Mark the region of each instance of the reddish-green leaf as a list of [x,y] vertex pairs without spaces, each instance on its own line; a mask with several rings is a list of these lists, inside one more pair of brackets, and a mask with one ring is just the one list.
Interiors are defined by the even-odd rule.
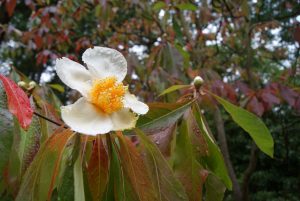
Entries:
[[109,161],[108,156],[103,144],[102,140],[99,135],[97,138],[93,147],[91,158],[90,158],[87,170],[89,185],[91,193],[93,200],[98,201],[96,200],[101,200],[103,192],[104,192],[108,181],[108,173]]
[[217,177],[213,174],[209,174],[205,183],[205,187],[206,191],[205,196],[205,201],[222,201],[224,196],[225,191],[226,189],[224,185],[219,179],[218,177]]
[[152,7],[154,11],[159,11],[167,6],[166,3],[165,3],[161,1],[157,2],[152,6],[154,7]]
[[21,130],[19,126],[16,122],[15,127],[15,132],[17,132],[19,141],[16,148],[17,150],[18,155],[20,159],[20,171],[22,175],[33,160],[39,149],[40,145],[41,131],[41,127],[39,119],[37,116],[34,116],[31,124],[27,131],[24,131],[22,128]]
[[17,0],[6,0],[6,2],[5,7],[7,12],[9,16],[12,16],[13,12],[14,12]]
[[175,123],[171,125],[170,126],[153,133],[148,133],[149,138],[157,145],[161,152],[167,159],[170,158],[171,154],[173,150],[173,145],[175,140],[174,140],[176,137],[176,125]]
[[175,176],[172,171],[168,163],[159,150],[151,140],[140,130],[136,129],[135,131],[141,141],[141,143],[144,147],[145,151],[145,156],[146,164],[149,169],[151,173],[152,178],[154,181],[155,188],[159,195],[159,199],[158,200],[162,201],[166,200],[175,201],[187,201],[188,199],[183,187],[179,181]]
[[197,10],[197,6],[193,5],[195,4],[189,3],[182,3],[176,6],[181,10],[197,11],[195,10]]
[[1,87],[1,82],[0,85],[0,195],[3,189],[2,183],[3,185],[4,181],[4,177],[3,179],[4,174],[4,170],[7,169],[8,161],[9,161],[9,157],[8,157],[11,151],[13,143],[13,125],[12,116],[8,111],[6,107],[7,106],[6,101],[6,96],[4,91]]
[[200,174],[203,169],[199,162],[197,161],[194,149],[191,140],[191,136],[193,135],[192,131],[188,125],[187,121],[184,118],[179,129],[179,133],[177,137],[176,142],[174,165],[174,170],[175,174],[181,182],[185,189],[190,201],[198,201],[202,200],[202,190],[203,182]]
[[173,125],[184,113],[190,107],[193,102],[194,101],[190,101],[190,102],[183,103],[167,104],[158,103],[154,104],[150,104],[150,111],[145,115],[140,118],[139,119],[138,124],[138,128],[142,129],[145,133],[153,133],[158,132],[167,128]]
[[191,144],[193,148],[193,150],[197,158],[200,157],[208,156],[209,154],[208,145],[204,136],[204,135],[199,128],[195,118],[192,113],[192,111],[189,111],[187,118],[189,132],[191,140]]
[[23,178],[21,186],[17,196],[16,201],[23,201],[46,200],[51,200],[52,191],[53,191],[59,171],[60,167],[60,163],[62,158],[63,152],[68,142],[74,135],[72,131],[68,130],[64,130],[53,134],[45,143],[41,148],[33,161],[27,170]]
[[27,129],[29,126],[31,122],[33,114],[33,110],[31,107],[30,102],[26,94],[22,89],[17,86],[18,85],[8,78],[0,74],[0,79],[2,82],[7,95],[8,105],[9,110],[12,114],[16,116],[22,128]]
[[232,183],[228,174],[228,171],[226,166],[222,155],[220,150],[212,136],[210,134],[207,127],[206,126],[204,118],[202,114],[201,115],[200,107],[199,109],[196,103],[193,108],[193,114],[198,126],[199,130],[204,137],[208,147],[208,155],[206,156],[201,157],[201,159],[207,168],[222,180],[222,181],[226,186],[227,188],[231,190],[232,188]]
[[130,140],[125,137],[121,134],[119,132],[118,137],[120,145],[120,154],[121,164],[123,168],[125,175],[128,177],[133,189],[137,195],[140,201],[147,201],[158,200],[156,192],[154,191],[154,187],[149,176],[147,169],[142,158],[140,154]]
[[79,154],[75,163],[74,166],[73,175],[74,173],[74,199],[75,197],[74,201],[83,201],[87,200],[85,198],[84,178],[83,177],[82,160],[82,159],[80,154]]
[[117,145],[115,140],[111,140],[111,136],[106,136],[109,142],[108,144],[109,156],[110,160],[109,175],[109,181],[105,192],[102,198],[102,201],[121,200],[139,201],[137,195],[130,184],[130,180],[124,174],[124,169],[121,165],[121,162],[118,145]]

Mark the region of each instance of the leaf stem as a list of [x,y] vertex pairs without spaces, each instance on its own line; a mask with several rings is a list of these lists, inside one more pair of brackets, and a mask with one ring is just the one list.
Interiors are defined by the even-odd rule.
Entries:
[[64,125],[63,127],[63,125],[59,123],[44,116],[34,111],[33,114],[45,120],[58,126],[62,127],[66,129],[70,128]]

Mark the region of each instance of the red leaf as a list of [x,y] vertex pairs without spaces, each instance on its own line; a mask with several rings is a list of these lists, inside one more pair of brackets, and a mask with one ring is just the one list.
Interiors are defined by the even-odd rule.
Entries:
[[10,111],[13,115],[15,115],[23,129],[27,129],[29,126],[31,122],[33,114],[33,110],[31,107],[30,102],[25,92],[20,88],[14,82],[8,78],[0,74],[0,79],[2,82],[7,95],[9,112]]
[[254,93],[254,91],[248,87],[248,85],[240,81],[237,81],[236,85],[239,90],[244,94],[246,95],[250,95]]
[[286,86],[281,85],[280,88],[281,92],[280,90],[281,95],[286,102],[291,106],[294,107],[296,102],[296,98],[298,97],[298,94],[294,91],[288,87]]
[[261,117],[262,116],[264,112],[264,108],[262,103],[254,96],[249,102],[247,106],[247,109],[259,116]]
[[41,37],[42,36],[36,35],[34,39],[35,45],[36,43],[36,48],[38,49],[42,48],[43,44],[43,38]]
[[12,15],[15,9],[16,4],[16,0],[6,0],[6,5],[5,3],[6,10],[9,16],[13,16]]
[[154,133],[148,132],[147,133],[152,141],[155,142],[158,147],[162,153],[166,158],[169,158],[171,156],[172,148],[172,143],[171,143],[174,138],[175,133],[174,130],[176,128],[175,124],[172,124],[172,125],[165,127]]
[[93,147],[91,158],[90,158],[87,170],[88,178],[90,189],[93,199],[94,200],[101,200],[102,195],[104,192],[108,181],[109,171],[109,160],[108,155],[105,149],[104,145],[100,136],[97,136],[97,138]]
[[268,90],[264,90],[261,95],[261,97],[264,102],[268,103],[268,105],[272,106],[274,104],[278,104],[280,103],[280,99],[273,94],[269,91]]

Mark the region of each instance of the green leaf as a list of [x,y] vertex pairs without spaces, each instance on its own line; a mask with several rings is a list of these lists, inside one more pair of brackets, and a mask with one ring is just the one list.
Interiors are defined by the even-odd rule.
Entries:
[[122,200],[139,201],[139,200],[136,194],[133,190],[128,179],[129,178],[125,178],[124,171],[121,165],[121,161],[120,156],[118,151],[118,147],[115,142],[116,141],[111,141],[114,143],[108,143],[108,147],[110,148],[109,159],[110,157],[109,178],[109,183],[108,183],[106,191],[102,199],[104,201],[118,200]]
[[201,133],[203,135],[208,146],[208,156],[205,156],[201,158],[202,162],[201,163],[204,167],[204,165],[223,181],[226,187],[230,190],[232,189],[232,183],[230,177],[229,177],[227,168],[224,162],[224,160],[220,150],[213,138],[209,133],[207,128],[206,127],[205,121],[203,115],[202,115],[200,110],[197,106],[197,104],[195,104],[193,108],[193,114],[194,116]]
[[193,5],[195,4],[187,3],[182,3],[178,5],[177,4],[177,8],[181,9],[179,10],[183,10],[196,11],[198,9],[197,6]]
[[139,129],[135,129],[135,133],[139,136],[140,141],[143,145],[145,149],[146,154],[145,158],[147,167],[151,173],[151,177],[154,181],[154,183],[156,190],[159,194],[159,199],[157,200],[187,201],[188,199],[183,187],[179,181],[175,176],[172,171],[168,163],[154,143]]
[[195,156],[195,158],[199,158],[210,155],[209,154],[208,145],[205,138],[204,133],[203,135],[198,125],[192,112],[193,111],[188,111],[190,112],[186,113],[185,118],[187,122],[189,138],[190,138],[190,142],[193,149],[193,152]]
[[183,65],[184,60],[179,51],[175,48],[173,44],[169,43],[165,44],[167,45],[164,45],[160,52],[161,62],[160,60],[161,67],[169,73],[174,75],[178,75],[178,76],[183,73],[182,72],[181,70]]
[[160,2],[156,2],[153,6],[154,7],[152,7],[155,12],[156,12],[162,9],[163,8],[167,7],[166,6],[165,2],[159,1]]
[[260,119],[255,115],[251,113],[246,110],[234,105],[222,98],[214,94],[212,94],[216,99],[224,108],[231,116],[233,120],[247,132],[252,138],[255,142],[256,144],[263,152],[271,157],[273,157],[274,149],[274,142],[272,136],[270,132],[261,119]]
[[85,197],[84,182],[83,178],[82,161],[81,154],[78,154],[78,157],[74,165],[74,171],[73,169],[74,179],[74,190],[75,194],[74,195],[75,201],[85,201]]
[[224,185],[215,175],[211,174],[209,174],[206,180],[205,185],[206,192],[205,195],[206,201],[222,201],[224,196],[224,194],[226,189]]
[[65,170],[65,172],[61,180],[61,182],[58,187],[57,192],[58,190],[58,200],[74,200],[74,178],[73,169],[73,165],[67,164]]
[[[13,131],[12,120],[7,119],[6,117],[2,116],[3,112],[4,111],[0,109],[0,182],[1,180],[0,184],[3,180],[3,178],[2,178],[4,174],[3,172],[5,168],[8,165],[9,157],[13,143]],[[6,115],[10,115],[11,114],[7,111]],[[0,187],[0,195],[2,189]]]
[[145,115],[140,118],[139,119],[138,124],[138,128],[142,129],[144,132],[149,133],[155,133],[155,132],[166,128],[175,123],[184,113],[187,109],[189,109],[193,101],[191,101],[186,103],[168,104],[149,104],[150,108],[150,111]]
[[174,156],[174,164],[173,168],[176,175],[183,185],[190,200],[202,200],[202,192],[203,182],[200,173],[203,168],[196,159],[195,151],[194,151],[190,136],[193,132],[188,125],[187,120],[184,119],[181,124],[179,128],[179,134],[177,135],[176,146]]
[[182,44],[177,43],[176,42],[175,47],[181,55],[183,57],[184,61],[184,68],[186,71],[189,65],[190,60],[190,56],[189,52],[188,52],[184,49]]
[[78,152],[79,154],[81,144],[80,143],[80,137],[76,136],[74,143],[71,144],[65,148],[63,155],[59,174],[57,180],[57,185],[56,183],[57,189],[57,198],[55,199],[53,198],[54,200],[74,200],[74,179],[73,168],[77,158]]
[[41,127],[39,119],[36,115],[32,119],[31,125],[27,131],[23,130],[19,125],[18,122],[15,122],[15,130],[19,135],[20,143],[19,141],[18,147],[17,149],[20,160],[20,175],[22,175],[33,160],[40,146],[41,131]]
[[249,7],[248,2],[249,1],[243,0],[241,4],[241,9],[243,16],[248,17],[249,15]]
[[63,152],[68,142],[74,135],[72,131],[68,130],[59,131],[51,136],[40,149],[35,158],[27,170],[24,176],[17,196],[16,201],[24,201],[47,200],[51,200],[51,196],[52,192],[55,187],[57,176],[59,172],[60,164],[62,158]]
[[64,93],[65,90],[63,86],[59,84],[49,84],[49,86],[53,89],[57,90],[59,92]]
[[164,90],[159,96],[163,96],[164,95],[172,92],[183,88],[187,88],[191,86],[189,85],[174,85]]
[[[184,35],[182,31],[182,27],[179,24],[181,23],[178,23],[178,19],[174,17],[172,19],[173,28],[176,34],[176,38],[180,44],[181,45],[183,46],[185,44]],[[175,44],[175,48],[180,52],[183,57],[186,55],[182,55],[182,51],[181,53],[182,50],[179,49],[177,44]]]
[[[4,184],[3,174],[4,176],[4,170],[7,166],[8,165],[9,157],[12,147],[13,143],[13,118],[10,112],[8,111],[7,106],[6,97],[5,93],[1,84],[0,85],[0,194],[2,194],[3,189],[4,191],[4,186],[2,186],[2,181]],[[0,199],[2,199],[1,195]]]

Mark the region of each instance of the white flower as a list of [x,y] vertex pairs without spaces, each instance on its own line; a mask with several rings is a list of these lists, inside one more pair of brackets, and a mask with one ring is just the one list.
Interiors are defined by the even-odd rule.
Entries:
[[88,48],[83,54],[82,59],[88,69],[76,62],[64,57],[56,60],[56,71],[60,79],[71,88],[80,92],[82,97],[73,104],[61,107],[61,114],[64,121],[71,129],[77,132],[89,135],[105,134],[111,131],[118,131],[133,128],[138,118],[137,114],[143,114],[147,113],[149,109],[147,105],[137,100],[135,96],[129,93],[127,88],[122,83],[127,73],[127,63],[123,55],[119,52],[113,49],[102,47]]

